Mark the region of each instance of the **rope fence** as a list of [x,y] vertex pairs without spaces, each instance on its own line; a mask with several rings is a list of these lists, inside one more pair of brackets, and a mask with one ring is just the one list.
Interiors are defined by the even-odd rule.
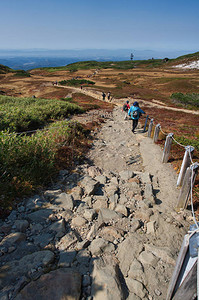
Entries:
[[152,119],[147,116],[143,132],[146,132],[147,121],[150,120],[148,128],[148,137],[151,137],[152,127],[155,126],[153,141],[157,143],[159,132],[166,136],[166,139],[163,152],[162,163],[167,163],[169,158],[172,142],[175,142],[178,146],[183,147],[185,151],[177,182],[177,187],[181,187],[176,208],[176,212],[183,210],[187,207],[189,198],[190,198],[192,216],[193,218],[194,224],[190,226],[190,229],[184,238],[176,263],[170,283],[168,288],[166,300],[196,299],[199,300],[199,223],[197,222],[194,210],[193,197],[193,189],[199,166],[199,162],[193,162],[192,156],[193,158],[194,147],[190,145],[188,146],[179,143],[174,137],[174,133],[165,133],[162,129],[160,124],[155,124],[153,119]]

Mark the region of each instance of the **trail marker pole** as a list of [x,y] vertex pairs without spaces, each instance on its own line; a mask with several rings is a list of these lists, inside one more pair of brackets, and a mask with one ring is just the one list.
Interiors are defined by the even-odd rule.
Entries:
[[190,165],[191,164],[190,153],[192,157],[194,149],[194,147],[190,146],[186,146],[185,148],[185,152],[181,167],[177,182],[177,187],[180,186],[182,186],[183,181],[185,174],[185,173],[187,169]]
[[151,137],[151,135],[153,124],[153,119],[151,119],[148,130],[148,137]]
[[149,116],[148,114],[146,117],[144,128],[143,131],[143,134],[146,130],[148,120]]
[[[195,179],[198,171],[199,165],[199,163],[195,162],[197,163],[192,164],[191,166],[187,168],[184,178],[183,184],[178,198],[178,203],[176,209],[176,210],[185,209],[187,206],[191,189],[191,179],[192,181],[192,186],[194,185]],[[192,178],[192,170],[193,172],[193,181]]]
[[156,143],[158,139],[159,135],[160,127],[161,127],[160,124],[157,124],[155,128],[154,137],[153,138],[153,142]]
[[173,133],[169,133],[166,138],[166,139],[164,147],[162,161],[163,163],[167,163],[169,158],[171,148],[172,142]]

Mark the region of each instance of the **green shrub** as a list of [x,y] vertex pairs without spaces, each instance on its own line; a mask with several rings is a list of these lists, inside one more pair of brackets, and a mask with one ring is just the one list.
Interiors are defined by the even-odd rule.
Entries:
[[185,94],[181,93],[174,93],[171,95],[171,99],[176,102],[177,102],[186,106],[190,105],[191,106],[199,107],[199,94],[195,93],[189,94],[190,93]]
[[70,79],[72,80],[64,80],[59,82],[59,84],[64,85],[75,86],[79,86],[84,84],[88,84],[93,85],[95,84],[95,82],[87,80],[81,79],[83,80],[74,79]]
[[[27,192],[27,186],[29,190],[33,190],[46,184],[57,173],[57,163],[58,159],[57,154],[59,149],[63,147],[73,147],[75,142],[79,144],[82,137],[85,133],[83,127],[77,122],[60,121],[53,124],[46,130],[37,131],[34,135],[28,136],[8,132],[0,132],[0,179],[1,177],[0,186],[1,193],[0,202],[0,207],[4,207],[8,206],[9,199],[13,197],[20,196]],[[67,157],[67,152],[63,155]],[[72,160],[69,164],[72,165]]]
[[14,131],[18,132],[37,129],[44,126],[47,122],[59,119],[63,119],[72,114],[84,112],[82,111],[84,110],[77,105],[65,101],[44,99],[22,98],[4,96],[0,96],[0,130],[4,130],[9,129],[9,131]]

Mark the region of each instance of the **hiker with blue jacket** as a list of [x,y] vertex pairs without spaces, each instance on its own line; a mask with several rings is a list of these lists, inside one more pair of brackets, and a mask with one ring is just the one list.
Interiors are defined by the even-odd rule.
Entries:
[[142,115],[140,114],[145,114],[145,112],[144,111],[140,109],[139,104],[136,100],[130,108],[128,112],[128,115],[131,116],[132,120],[132,132],[135,133],[135,128],[137,127],[139,118]]

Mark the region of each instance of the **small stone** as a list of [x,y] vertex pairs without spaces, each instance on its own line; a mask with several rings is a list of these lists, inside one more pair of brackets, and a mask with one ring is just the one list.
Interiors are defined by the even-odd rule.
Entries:
[[71,224],[78,227],[83,226],[87,223],[87,220],[84,218],[80,216],[76,216],[78,217],[74,217],[72,220]]
[[96,215],[96,213],[94,209],[86,209],[83,215],[86,220],[91,221],[93,220]]
[[155,232],[155,221],[150,221],[152,222],[148,222],[147,225],[147,234],[154,234]]
[[29,225],[29,222],[26,220],[16,220],[14,224],[15,225],[17,230],[21,232],[25,232]]
[[82,285],[85,287],[89,286],[91,282],[91,279],[89,275],[83,275]]
[[155,293],[158,297],[159,296],[162,294],[161,291],[160,291],[157,289],[155,289]]
[[116,212],[120,213],[125,216],[127,217],[128,216],[128,212],[126,207],[123,205],[122,204],[118,204],[115,209]]
[[19,214],[20,213],[21,213],[25,211],[25,207],[23,206],[22,206],[18,207]]

